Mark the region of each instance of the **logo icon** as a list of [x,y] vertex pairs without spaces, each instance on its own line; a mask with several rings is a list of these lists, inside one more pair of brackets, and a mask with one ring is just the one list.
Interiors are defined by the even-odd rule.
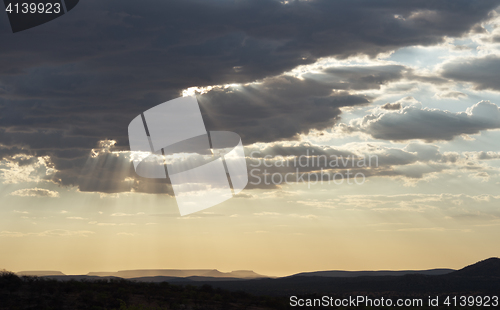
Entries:
[[31,1],[23,0],[24,1],[16,0],[4,0],[5,10],[8,16],[12,31],[14,33],[32,28],[48,22],[61,16],[73,9],[79,2],[79,0],[29,0]]
[[128,128],[130,148],[132,153],[132,161],[136,172],[140,177],[148,178],[165,179],[169,178],[176,198],[181,216],[186,215],[206,209],[229,199],[243,190],[248,182],[248,176],[244,150],[240,136],[236,133],[224,131],[213,131],[207,132],[196,97],[192,96],[174,99],[154,107],[142,113],[132,120]]

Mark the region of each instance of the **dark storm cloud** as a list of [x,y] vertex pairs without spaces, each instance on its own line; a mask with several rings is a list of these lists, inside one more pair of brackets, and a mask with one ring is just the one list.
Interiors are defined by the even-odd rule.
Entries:
[[129,153],[112,153],[108,150],[100,152],[94,156],[88,156],[70,159],[64,159],[53,157],[51,163],[55,166],[57,170],[51,177],[51,181],[61,186],[68,187],[66,186],[75,187],[82,192],[95,192],[110,193],[131,192],[165,194],[173,195],[172,187],[168,179],[147,179],[137,176],[131,164]]
[[[2,35],[0,43],[0,144],[3,148],[0,154],[9,157],[14,147],[38,156],[49,155],[60,175],[61,184],[79,184],[76,179],[83,168],[90,152],[100,139],[118,140],[117,149],[128,149],[127,127],[130,120],[146,109],[179,96],[181,90],[190,87],[262,81],[260,86],[242,86],[239,91],[217,90],[200,97],[208,128],[235,131],[242,135],[245,143],[288,139],[314,128],[321,129],[332,125],[343,107],[370,103],[370,98],[349,94],[353,90],[377,88],[382,84],[401,78],[404,68],[399,66],[330,69],[325,71],[325,81],[307,76],[302,80],[279,75],[299,65],[314,63],[319,57],[332,56],[340,58],[361,54],[374,56],[378,53],[416,44],[429,45],[441,42],[444,36],[459,36],[486,18],[489,11],[498,4],[495,0],[473,1],[400,1],[396,0],[364,1],[293,1],[285,5],[273,0],[173,0],[167,1],[90,0],[82,2],[71,12],[51,22],[18,34]],[[98,190],[107,186],[103,182],[88,182],[82,190]],[[115,188],[128,190],[131,185],[120,182]],[[113,188],[103,188],[106,192],[114,192]]]
[[324,79],[335,89],[365,90],[368,89],[377,89],[382,85],[388,82],[401,79],[408,70],[404,66],[398,65],[389,65],[385,66],[370,66],[358,67],[330,68],[325,70],[325,72],[329,78]]
[[[379,89],[381,85],[407,78],[412,78],[416,76],[411,68],[398,65],[388,65],[384,66],[340,66],[313,73],[305,74],[300,78],[287,75],[282,75],[263,79],[256,83],[235,86],[214,88],[198,98],[209,130],[223,130],[230,128],[241,135],[245,143],[262,142],[270,142],[297,138],[298,134],[307,133],[312,129],[324,129],[333,126],[341,112],[340,108],[345,107],[358,106],[370,103],[374,99],[367,96],[350,94],[349,90],[360,90]],[[400,109],[402,105],[400,102],[382,106],[383,109]]]
[[15,155],[20,154],[27,155],[31,153],[31,151],[30,150],[16,147],[2,147],[0,144],[0,157],[1,159],[5,158],[9,158]]
[[[352,174],[361,173],[367,178],[377,176],[415,178],[419,179],[430,173],[447,169],[458,159],[459,155],[455,153],[442,154],[437,146],[414,143],[408,144],[406,148],[401,149],[371,146],[367,146],[360,150],[346,150],[303,143],[278,142],[264,145],[253,145],[245,147],[246,161],[252,182],[247,185],[246,189],[268,189],[279,188],[282,184],[263,181],[267,177],[268,181],[270,175],[279,174],[284,179],[288,173],[290,183],[294,183],[297,175],[310,173],[317,174],[322,168],[325,174],[331,177],[336,173],[345,174],[348,168]],[[163,194],[174,195],[169,179],[146,179],[137,176],[130,164],[130,154],[126,152],[115,152],[111,149],[96,150],[95,156],[77,159],[67,160],[56,159],[55,165],[60,169],[51,176],[53,182],[62,186],[72,186],[83,192],[96,192],[111,193],[130,192]],[[429,166],[412,168],[411,164],[423,163]],[[262,182],[256,181],[260,178]]]
[[[1,126],[72,130],[73,134],[103,138],[124,137],[123,129],[131,118],[150,107],[179,95],[180,90],[187,87],[251,81],[280,73],[301,64],[312,63],[319,57],[334,55],[340,57],[358,54],[373,55],[399,47],[415,44],[431,44],[441,41],[443,36],[459,35],[480,21],[494,5],[496,1],[450,1],[383,1],[297,1],[284,5],[274,0],[218,1],[142,1],[140,6],[134,1],[90,1],[82,3],[68,14],[56,20],[18,35],[3,35],[0,52],[0,66]],[[376,85],[383,76],[376,75],[363,80],[369,85]],[[356,73],[336,71],[341,75],[351,75]],[[126,146],[126,139],[118,139],[121,145]]]
[[[300,79],[292,76],[283,76],[268,78],[257,84],[214,89],[198,98],[208,130],[223,130],[230,128],[239,134],[245,143],[279,141],[279,140],[296,138],[297,134],[306,133],[313,129],[323,129],[333,126],[337,117],[341,114],[340,107],[368,104],[372,98],[360,95],[351,95],[346,91],[339,90],[332,92],[332,82],[339,80],[334,76],[326,73],[321,76],[322,80],[312,77]],[[352,76],[351,87],[370,88],[364,81],[357,83]],[[364,75],[359,73],[358,78],[363,79]]]
[[[349,172],[352,177],[360,172],[365,178],[376,177],[400,177],[414,179],[420,179],[431,173],[450,169],[460,156],[456,153],[440,153],[438,146],[418,143],[410,143],[403,149],[372,146],[368,145],[358,150],[342,150],[331,147],[320,146],[303,143],[287,144],[286,142],[269,144],[264,147],[252,146],[246,147],[247,163],[250,177],[247,189],[260,188],[273,188],[278,187],[285,183],[300,183],[305,181],[297,181],[297,177],[304,176],[307,183],[308,174],[315,175],[310,179],[314,181],[321,177],[326,181],[333,180],[341,175],[345,178]],[[287,181],[279,182],[286,179]]]
[[477,90],[489,89],[494,90],[500,90],[500,81],[498,72],[500,72],[500,57],[494,55],[481,58],[476,58],[456,61],[448,64],[443,67],[442,75],[447,78],[459,81],[472,82]]
[[465,134],[476,134],[483,130],[494,129],[500,128],[500,110],[497,105],[488,101],[481,101],[470,108],[465,112],[454,113],[447,111],[435,109],[423,108],[416,106],[408,106],[397,112],[393,112],[377,114],[370,114],[361,119],[353,121],[347,126],[343,128],[349,132],[361,131],[366,133],[377,139],[400,141],[415,139],[421,139],[426,141],[447,140],[451,140],[460,135]]

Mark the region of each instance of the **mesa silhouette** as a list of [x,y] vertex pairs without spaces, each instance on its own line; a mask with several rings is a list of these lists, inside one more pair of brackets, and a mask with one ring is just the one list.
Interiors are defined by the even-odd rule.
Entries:
[[16,275],[21,276],[32,276],[45,277],[53,279],[66,281],[71,280],[96,279],[103,278],[115,278],[128,279],[136,281],[149,282],[157,282],[200,281],[235,280],[240,280],[262,278],[266,278],[266,276],[261,275],[249,270],[239,270],[228,272],[221,272],[216,269],[188,269],[184,270],[178,269],[144,269],[140,270],[125,270],[114,272],[90,272],[85,275],[66,275],[59,271],[27,271],[17,272]]

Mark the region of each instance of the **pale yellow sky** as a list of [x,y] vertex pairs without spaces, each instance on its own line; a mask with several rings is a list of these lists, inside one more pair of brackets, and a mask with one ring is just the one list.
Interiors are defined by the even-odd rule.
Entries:
[[[0,236],[0,246],[4,255],[0,255],[0,267],[13,271],[32,270],[57,270],[69,274],[84,274],[91,271],[113,271],[129,269],[189,269],[206,268],[224,271],[247,269],[270,276],[283,276],[305,271],[324,270],[357,270],[459,268],[485,258],[499,255],[497,235],[500,231],[500,221],[487,216],[498,204],[499,196],[473,196],[461,194],[456,191],[448,194],[420,193],[437,185],[443,180],[430,181],[419,188],[402,186],[397,180],[381,179],[358,186],[314,186],[308,189],[307,185],[289,186],[278,191],[250,190],[246,191],[253,198],[235,198],[198,214],[185,217],[178,217],[174,199],[155,195],[141,194],[124,194],[102,197],[98,194],[80,193],[70,189],[60,190],[60,197],[28,197],[6,196],[2,210],[2,230]],[[382,195],[374,194],[384,188],[391,188],[392,194]]]

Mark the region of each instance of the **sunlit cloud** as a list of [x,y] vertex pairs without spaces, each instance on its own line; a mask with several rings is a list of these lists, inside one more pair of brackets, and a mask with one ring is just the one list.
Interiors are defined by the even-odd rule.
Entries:
[[27,197],[43,197],[56,198],[60,197],[58,192],[45,189],[37,188],[31,188],[29,189],[23,189],[12,192],[10,195],[14,196]]

